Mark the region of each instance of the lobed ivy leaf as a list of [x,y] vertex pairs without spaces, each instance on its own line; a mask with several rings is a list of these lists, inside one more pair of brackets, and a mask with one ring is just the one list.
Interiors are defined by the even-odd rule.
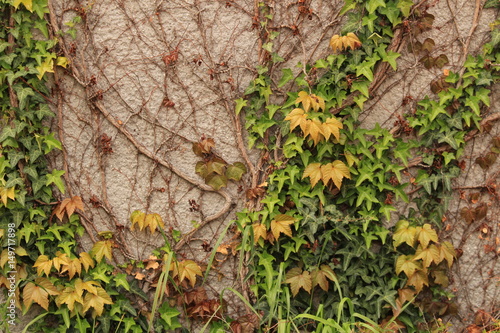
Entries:
[[[345,36],[341,36],[337,35],[332,36],[329,43],[331,48],[335,53],[347,50],[347,48],[351,48],[351,50],[354,50],[360,47],[361,47],[362,44],[358,37],[354,34],[354,33],[350,32]],[[384,1],[382,0],[375,0],[378,1]]]
[[440,252],[438,248],[437,248],[435,244],[431,244],[430,246],[426,247],[424,247],[421,245],[418,246],[413,260],[417,260],[421,259],[423,263],[423,267],[426,268],[430,267],[430,266],[433,262],[437,264],[439,264],[440,260]]
[[37,303],[39,305],[47,311],[48,311],[49,302],[48,295],[59,295],[60,293],[50,280],[42,277],[37,277],[34,282],[29,282],[24,286],[23,291],[23,303],[27,310],[30,308],[33,302]]
[[237,162],[231,165],[228,165],[226,170],[225,175],[228,179],[232,180],[237,181],[241,180],[242,176],[247,172],[247,168],[244,164],[240,162]]
[[97,287],[97,292],[96,294],[88,292],[85,295],[83,301],[83,312],[87,312],[92,307],[96,316],[101,316],[103,312],[105,304],[114,304],[111,298],[102,287]]
[[312,278],[308,271],[304,271],[297,267],[292,269],[286,273],[286,278],[285,283],[289,283],[290,285],[293,296],[296,296],[300,289],[304,289],[306,292],[310,293],[312,288]]
[[226,176],[213,173],[214,174],[209,174],[205,179],[206,184],[210,186],[215,190],[217,191],[221,189],[222,187],[226,187],[228,179],[227,180]]
[[252,223],[252,228],[254,236],[254,244],[256,244],[259,240],[261,238],[265,240],[267,237],[267,231],[266,226],[260,223],[254,223],[253,225]]
[[436,243],[438,243],[438,236],[436,232],[432,227],[430,224],[425,224],[421,227],[417,227],[416,230],[417,236],[416,236],[419,242],[422,246],[423,248],[427,248],[428,245],[430,241],[432,241]]
[[101,262],[102,258],[105,257],[109,259],[110,261],[112,258],[112,253],[113,243],[115,243],[111,240],[106,240],[104,241],[99,241],[95,243],[90,252],[90,255],[94,257],[98,263]]
[[427,271],[422,269],[420,269],[415,271],[413,275],[408,279],[407,284],[407,285],[414,286],[417,293],[421,292],[424,286],[429,286],[428,275]]
[[292,232],[290,226],[290,225],[295,223],[295,218],[285,214],[278,214],[271,222],[271,230],[273,235],[275,239],[279,239],[280,234],[282,233],[290,237],[292,237]]

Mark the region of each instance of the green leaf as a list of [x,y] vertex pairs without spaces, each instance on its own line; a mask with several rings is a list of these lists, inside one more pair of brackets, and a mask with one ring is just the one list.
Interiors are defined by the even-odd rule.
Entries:
[[124,273],[119,273],[115,275],[114,276],[114,280],[117,287],[122,287],[126,290],[128,291],[130,290],[130,286],[127,280],[127,275]]
[[242,163],[241,162],[237,162],[232,165],[228,165],[227,169],[225,174],[227,178],[232,180],[239,181],[242,177],[247,171],[247,170],[246,166]]
[[376,197],[373,188],[372,188],[360,186],[356,188],[359,194],[358,198],[356,202],[356,207],[359,207],[363,202],[367,202],[365,204],[368,210],[371,210],[373,202],[374,203],[379,203],[379,201]]
[[56,149],[62,150],[62,146],[60,141],[55,138],[53,133],[46,134],[48,135],[43,136],[44,142],[47,146],[44,151],[45,154],[48,154],[54,148],[58,148]]
[[370,82],[366,80],[358,80],[354,82],[353,82],[351,86],[351,92],[356,91],[360,91],[365,97],[369,98],[369,90]]
[[66,171],[53,169],[51,173],[46,175],[47,179],[46,183],[44,184],[47,186],[51,184],[55,184],[61,193],[65,194],[65,189],[63,181],[60,177],[66,173],[64,172]]
[[370,14],[374,13],[377,8],[380,7],[386,7],[386,4],[384,0],[371,0],[367,1],[365,6],[368,11],[369,15]]
[[404,17],[408,17],[410,13],[411,8],[413,5],[414,4],[412,0],[398,0],[397,7],[398,8],[400,9],[404,16]]
[[356,68],[356,76],[359,76],[364,75],[370,82],[373,81],[373,74],[372,69],[373,63],[370,61],[364,61],[363,63],[359,64]]
[[252,131],[253,131],[258,134],[259,134],[260,137],[263,138],[266,131],[268,129],[277,123],[275,122],[277,121],[270,119],[264,118],[260,118],[254,126],[252,126]]
[[278,83],[278,88],[280,88],[284,86],[287,83],[294,78],[292,70],[288,68],[284,68],[286,69],[282,69],[282,76],[280,79]]
[[35,95],[34,91],[30,88],[28,87],[24,87],[20,85],[16,85],[15,84],[14,89],[16,91],[17,97],[19,101],[19,108],[22,109],[27,105],[29,95],[30,96],[35,96]]
[[234,101],[236,102],[235,111],[236,115],[240,115],[239,114],[241,110],[244,106],[247,106],[247,100],[243,99],[244,98],[240,98]]

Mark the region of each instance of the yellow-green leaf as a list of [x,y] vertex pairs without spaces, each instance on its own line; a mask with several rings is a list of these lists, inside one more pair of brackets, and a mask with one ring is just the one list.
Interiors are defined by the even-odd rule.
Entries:
[[86,272],[87,270],[88,272],[89,267],[92,267],[92,269],[95,265],[94,261],[88,253],[84,252],[80,253],[80,261],[82,264]]
[[275,238],[275,239],[279,239],[279,235],[282,233],[290,237],[292,237],[292,232],[290,226],[292,224],[296,221],[294,218],[285,214],[280,214],[275,217],[271,222],[271,229],[272,233]]
[[38,69],[39,74],[37,75],[38,79],[40,79],[41,80],[45,73],[49,72],[53,73],[54,71],[53,66],[54,68],[54,61],[52,58],[48,57],[41,63],[41,65],[40,66],[36,66],[37,71]]
[[400,220],[396,226],[396,231],[393,236],[393,244],[395,248],[401,244],[405,243],[412,247],[414,247],[416,239],[417,233],[417,229],[414,227],[410,227],[408,221]]
[[434,282],[437,284],[439,284],[446,288],[449,284],[449,280],[445,271],[441,270],[436,270],[431,273],[434,278]]
[[100,241],[96,242],[90,252],[90,256],[91,255],[95,258],[97,262],[101,262],[102,258],[105,257],[109,259],[110,261],[112,258],[112,253],[113,241],[111,240],[106,240],[104,241]]
[[171,270],[173,270],[173,277],[178,276],[180,282],[184,280],[184,279],[188,279],[190,282],[192,287],[194,287],[196,280],[196,276],[202,276],[201,268],[197,263],[191,260],[184,260],[177,263],[177,262],[171,264]]
[[436,243],[438,242],[438,236],[435,230],[433,230],[430,224],[424,224],[423,227],[417,227],[417,238],[420,243],[424,249],[428,245],[430,241],[432,241]]
[[148,226],[152,235],[156,230],[157,228],[161,228],[161,230],[163,230],[165,226],[163,221],[160,215],[156,213],[152,214],[147,214],[146,217],[145,222],[146,226]]
[[440,244],[439,249],[439,254],[440,260],[441,262],[444,258],[447,262],[449,267],[451,267],[453,263],[454,258],[456,257],[456,252],[453,246],[450,242],[446,241],[445,241]]
[[297,295],[297,294],[302,287],[306,292],[310,293],[312,288],[312,279],[309,272],[303,271],[299,268],[293,268],[286,274],[286,278],[285,283],[289,283],[290,285],[293,296]]
[[419,263],[414,261],[414,259],[412,255],[402,255],[400,256],[399,256],[396,262],[396,266],[395,268],[398,275],[403,271],[408,277],[412,276],[417,269],[421,269],[422,268],[420,264]]
[[84,281],[78,278],[77,280],[76,278],[74,285],[76,293],[80,296],[82,296],[85,290],[93,294],[97,295],[98,291],[97,287],[101,287],[99,283],[95,281]]
[[434,261],[437,265],[440,261],[439,260],[440,254],[439,250],[436,246],[436,245],[433,244],[425,248],[422,247],[422,245],[419,245],[415,253],[415,255],[414,260],[418,260],[420,259],[423,261],[424,267],[430,267],[430,266]]
[[32,0],[14,0],[13,2],[13,6],[15,7],[16,11],[21,3],[22,3],[28,11],[33,12],[33,7]]
[[57,66],[62,66],[60,67],[66,68],[68,64],[68,59],[65,57],[57,57],[56,62]]

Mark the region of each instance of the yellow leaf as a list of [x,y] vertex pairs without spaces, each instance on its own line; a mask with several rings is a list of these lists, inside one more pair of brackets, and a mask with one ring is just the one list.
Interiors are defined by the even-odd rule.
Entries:
[[39,73],[37,76],[40,81],[44,75],[44,74],[48,72],[53,73],[54,71],[53,66],[54,68],[54,62],[52,58],[48,57],[41,63],[41,65],[40,66],[36,66],[36,70],[37,69]]
[[349,47],[353,50],[360,47],[362,44],[357,36],[353,33],[349,33],[345,36],[341,36],[337,35],[332,36],[331,40],[330,41],[330,45],[334,52],[340,52],[345,50]]
[[50,260],[49,260],[48,256],[44,255],[40,255],[37,259],[33,267],[37,268],[37,275],[42,276],[42,272],[43,273],[48,276],[52,267],[54,261]]
[[286,278],[285,283],[289,283],[290,285],[293,296],[295,296],[299,291],[302,287],[306,292],[310,293],[312,288],[312,279],[309,272],[305,271],[301,271],[303,270],[297,267],[292,269],[286,274]]
[[[0,256],[0,267],[3,268],[8,261],[9,259],[8,253],[8,249],[6,247],[2,252]],[[5,229],[0,229],[0,230],[4,230]],[[49,270],[50,272],[50,267]],[[39,273],[38,275],[40,275]]]
[[23,289],[23,303],[28,310],[33,302],[38,304],[47,311],[49,303],[48,295],[59,295],[57,288],[46,278],[39,277],[35,279],[34,283],[29,281]]
[[267,231],[266,226],[260,223],[255,223],[252,225],[254,237],[254,243],[256,244],[260,238],[263,238],[265,240],[267,236]]
[[349,167],[351,167],[355,164],[357,164],[359,163],[359,159],[356,157],[350,152],[346,150],[344,151],[344,155],[348,164]]
[[15,7],[16,11],[21,3],[22,3],[28,11],[33,12],[32,4],[32,0],[14,0],[13,2],[13,6]]
[[436,246],[436,245],[433,244],[424,249],[420,244],[415,252],[415,256],[414,260],[422,259],[423,263],[424,263],[424,267],[428,267],[434,262],[439,265],[440,259],[440,254],[439,250]]
[[94,257],[98,263],[101,262],[102,258],[105,257],[109,259],[110,261],[112,258],[112,253],[113,241],[111,240],[106,240],[104,241],[99,241],[95,243],[91,251],[90,250],[90,255]]
[[309,177],[311,182],[311,187],[314,187],[318,181],[322,178],[321,168],[321,164],[319,163],[310,163],[306,168],[302,177],[302,179]]
[[350,174],[349,169],[342,161],[337,160],[331,163],[321,166],[322,180],[325,185],[331,180],[334,182],[335,186],[339,189],[341,188],[343,178],[351,178]]
[[397,260],[395,270],[398,275],[403,271],[408,277],[412,276],[417,269],[421,269],[422,268],[420,264],[420,263],[414,261],[414,259],[412,255],[400,255]]
[[271,221],[271,230],[273,235],[275,239],[278,239],[280,234],[282,233],[290,237],[292,237],[292,232],[290,226],[292,224],[296,221],[295,220],[294,218],[285,214],[281,214],[276,216],[274,220]]
[[343,124],[335,118],[330,118],[326,120],[326,122],[321,125],[322,129],[322,132],[326,140],[330,140],[329,139],[332,134],[338,141],[340,138],[340,129],[344,128],[343,127]]
[[60,67],[66,68],[68,64],[68,59],[65,57],[57,57],[56,62],[57,66],[62,66]]
[[409,222],[404,220],[400,220],[396,225],[396,231],[393,236],[394,241],[393,242],[393,246],[396,247],[403,243],[407,243],[409,246],[414,247],[416,239],[417,233],[417,229],[414,227],[409,227]]
[[295,100],[295,103],[302,103],[302,104],[304,108],[305,112],[308,112],[310,108],[311,104],[311,98],[310,98],[308,93],[304,91],[300,91],[298,94],[299,97]]
[[86,271],[88,271],[89,267],[92,267],[92,269],[95,265],[94,261],[88,253],[84,252],[83,252],[79,254],[80,258],[80,261]]
[[29,255],[25,249],[23,247],[19,246],[17,248],[16,246],[15,253],[19,256],[27,256]]
[[302,108],[296,108],[290,112],[285,119],[286,120],[290,121],[290,132],[298,126],[300,126],[300,127],[303,133],[306,130],[307,116]]
[[429,224],[424,224],[423,227],[417,227],[417,238],[423,248],[426,248],[430,241],[432,241],[436,243],[438,243],[438,237],[436,231],[432,229],[431,225]]
[[315,119],[311,120],[307,120],[306,123],[306,127],[304,133],[305,136],[309,135],[313,140],[315,146],[323,137],[322,128],[322,124],[319,120]]
[[80,279],[76,279],[74,285],[75,290],[78,295],[82,296],[85,290],[93,294],[97,295],[98,291],[97,287],[101,287],[99,283],[95,281],[85,281],[85,282]]
[[62,268],[60,273],[68,272],[69,279],[71,280],[74,276],[76,274],[81,275],[82,265],[80,261],[80,260],[75,258],[75,259],[70,260],[68,264],[63,264]]
[[15,187],[5,188],[7,187],[0,187],[0,199],[4,205],[5,206],[7,206],[8,198],[12,199],[10,200],[15,200]]
[[188,279],[190,282],[192,287],[194,287],[196,280],[196,276],[202,276],[201,268],[197,263],[191,260],[183,260],[183,261],[171,263],[171,268],[169,269],[173,271],[172,275],[175,277],[178,276],[179,281],[181,282],[185,279]]
[[79,303],[83,305],[83,300],[81,296],[76,291],[73,287],[66,287],[56,299],[56,303],[59,307],[62,304],[66,304],[69,310],[73,312],[75,302]]
[[156,214],[147,214],[145,220],[145,225],[148,226],[152,235],[156,230],[157,228],[161,228],[163,230],[165,226],[163,221],[160,215],[155,213]]
[[58,251],[56,253],[56,257],[53,258],[53,264],[54,268],[58,271],[60,270],[61,265],[68,265],[71,263],[71,259],[68,257],[66,253],[62,253]]
[[450,242],[446,241],[445,241],[440,244],[439,249],[439,254],[440,260],[441,262],[444,258],[447,262],[449,267],[451,267],[453,263],[454,258],[456,257],[456,252],[453,246]]
[[427,271],[423,270],[416,270],[413,275],[408,279],[407,284],[408,285],[414,286],[418,294],[422,290],[424,285],[429,286]]
[[136,223],[139,227],[139,230],[142,231],[146,226],[145,222],[146,218],[146,214],[138,210],[135,211],[131,213],[130,219],[132,224],[130,228],[133,231],[135,227]]
[[105,304],[114,304],[111,298],[106,292],[103,288],[99,287],[97,289],[97,294],[90,293],[86,293],[83,302],[84,307],[83,308],[83,312],[87,312],[91,308],[93,308],[95,312],[93,313],[98,316],[102,314]]

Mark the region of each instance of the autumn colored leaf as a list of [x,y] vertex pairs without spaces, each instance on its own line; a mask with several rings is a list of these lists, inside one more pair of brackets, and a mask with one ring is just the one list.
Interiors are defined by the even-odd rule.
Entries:
[[321,165],[320,163],[310,163],[306,168],[302,177],[302,179],[309,177],[311,182],[311,187],[314,187],[321,178],[322,178]]
[[135,225],[138,225],[139,226],[139,230],[142,231],[146,226],[145,219],[146,221],[146,214],[143,212],[139,210],[136,210],[132,212],[130,216],[130,220],[132,224],[130,228],[133,231],[135,227]]
[[422,290],[424,285],[429,286],[428,277],[428,273],[424,270],[416,270],[413,275],[408,279],[407,284],[408,285],[414,286],[418,294]]
[[324,110],[325,108],[325,102],[323,98],[318,96],[314,94],[309,94],[305,91],[302,91],[298,93],[299,97],[295,100],[295,104],[302,103],[303,106],[306,113],[310,110],[311,106],[313,110],[317,112],[321,109]]
[[425,248],[421,245],[419,245],[415,253],[415,255],[414,260],[418,260],[420,259],[423,261],[424,267],[430,267],[431,263],[433,262],[437,264],[439,264],[440,260],[440,252],[438,248],[437,248],[435,244],[431,244],[431,245]]
[[161,228],[162,231],[165,227],[164,223],[160,215],[155,213],[153,214],[147,214],[146,217],[145,222],[146,226],[148,226],[152,235],[156,230],[157,228]]
[[290,226],[292,224],[296,221],[294,218],[285,214],[280,214],[275,217],[271,222],[271,230],[273,235],[275,239],[278,239],[280,234],[282,233],[290,237],[292,237],[292,232]]
[[33,267],[37,268],[37,275],[42,276],[42,272],[43,273],[48,276],[50,273],[51,269],[53,265],[53,261],[48,259],[50,258],[49,257],[45,255],[40,255],[37,259]]
[[312,278],[308,271],[304,271],[297,267],[292,269],[286,274],[286,278],[285,283],[289,283],[290,285],[293,296],[296,296],[300,289],[301,288],[305,290],[306,292],[310,293],[312,288]]
[[84,210],[84,206],[81,197],[77,196],[73,196],[75,197],[64,199],[54,210],[55,215],[58,217],[60,221],[62,221],[64,216],[65,212],[68,218],[74,213],[76,209]]
[[219,175],[224,175],[224,169],[227,164],[225,161],[219,158],[214,158],[207,162],[207,170],[208,174],[207,176],[213,173],[215,173]]
[[48,297],[50,295],[59,295],[59,291],[57,289],[47,278],[40,277],[35,279],[34,283],[29,281],[23,289],[23,303],[28,310],[33,302],[39,304],[43,308],[48,311],[49,300]]
[[105,304],[114,304],[111,298],[106,292],[103,288],[99,287],[97,289],[97,294],[90,293],[86,293],[83,300],[83,312],[87,312],[91,308],[93,308],[96,316],[100,316],[102,314]]
[[194,142],[192,146],[193,151],[197,156],[201,157],[205,154],[210,154],[211,150],[211,149],[215,147],[215,143],[214,139],[210,138],[204,138],[198,142]]
[[228,165],[225,173],[226,177],[231,180],[237,181],[241,180],[242,176],[247,172],[247,168],[244,164],[240,162],[237,162],[231,165]]
[[15,198],[15,188],[13,187],[8,188],[4,187],[0,187],[0,199],[2,203],[3,203],[5,207],[7,206],[8,198],[9,198],[12,200],[16,199]]
[[81,296],[76,291],[74,287],[67,287],[57,296],[56,300],[56,304],[59,306],[62,304],[66,304],[69,310],[72,312],[74,308],[74,304],[77,303],[83,304],[83,300]]
[[61,266],[70,264],[71,260],[67,255],[66,253],[62,253],[58,251],[56,253],[56,257],[55,257],[52,259],[54,268],[58,271],[60,271]]
[[327,292],[329,287],[329,283],[328,279],[332,281],[335,281],[335,274],[331,268],[327,265],[321,265],[320,269],[315,269],[311,272],[312,282],[312,286],[313,288],[318,285],[322,289]]
[[307,120],[306,123],[306,128],[304,132],[305,137],[306,136],[310,136],[312,140],[313,138],[314,144],[315,145],[317,145],[320,140],[324,138],[322,131],[322,124],[319,120],[315,119],[312,120]]
[[395,270],[398,275],[403,271],[408,277],[412,276],[417,269],[421,269],[422,268],[420,264],[419,263],[414,261],[414,257],[411,255],[403,255],[399,256],[396,262]]
[[338,141],[340,138],[340,131],[343,127],[343,125],[340,121],[333,117],[326,120],[326,122],[321,125],[322,133],[327,141],[329,139],[332,134]]
[[95,263],[91,256],[87,253],[86,252],[82,252],[79,256],[80,256],[80,261],[86,271],[88,271],[89,267],[92,267],[92,269],[95,265]]
[[75,280],[74,284],[75,292],[80,296],[82,296],[84,291],[88,291],[89,293],[96,294],[97,296],[98,291],[97,287],[101,287],[99,283],[95,281],[84,281],[79,278]]
[[394,248],[404,243],[408,244],[409,246],[414,247],[416,239],[417,233],[417,228],[409,226],[409,222],[404,220],[400,220],[396,225],[396,231],[393,236],[393,242]]
[[330,46],[333,50],[335,53],[340,52],[345,50],[349,47],[353,50],[360,47],[362,44],[358,37],[353,33],[347,33],[347,35],[345,36],[334,35],[330,40]]
[[426,248],[430,241],[432,241],[436,243],[438,242],[438,237],[436,231],[432,229],[431,225],[429,224],[424,224],[423,227],[417,227],[417,238],[423,248]]
[[298,126],[301,128],[302,132],[305,132],[306,128],[307,120],[307,116],[304,110],[300,108],[296,108],[290,112],[284,119],[290,121],[290,132]]
[[21,3],[22,3],[28,11],[33,12],[33,8],[32,0],[13,0],[13,6],[15,7],[16,11]]
[[350,179],[351,177],[349,169],[342,161],[338,160],[331,163],[321,166],[322,179],[324,184],[327,184],[331,179],[339,190],[342,184],[342,180],[344,177]]
[[70,260],[68,264],[64,264],[61,269],[60,273],[68,272],[69,279],[72,279],[75,274],[81,275],[82,265],[80,261],[80,260],[75,258],[75,259]]
[[262,238],[265,240],[267,236],[267,231],[266,226],[260,223],[253,223],[252,226],[254,237],[254,242],[255,244],[260,240],[258,239]]
[[456,252],[453,246],[450,242],[446,241],[445,241],[440,244],[439,249],[439,257],[441,262],[444,258],[447,262],[449,267],[451,267],[453,263],[453,261],[456,256]]
[[434,280],[435,283],[440,285],[446,288],[449,284],[449,280],[445,271],[441,270],[435,270],[430,274],[433,276]]
[[173,276],[178,278],[181,283],[184,279],[188,279],[190,282],[192,287],[194,287],[196,280],[196,276],[202,276],[201,268],[197,263],[191,260],[183,260],[183,261],[171,263],[170,270],[173,271]]
[[100,241],[96,242],[90,252],[90,255],[94,257],[98,263],[101,262],[102,258],[105,257],[109,259],[110,261],[112,258],[112,253],[113,241],[111,240],[107,240],[103,241]]
[[403,288],[398,290],[398,294],[399,298],[403,303],[407,301],[412,301],[413,299],[416,294],[414,290],[410,288]]

